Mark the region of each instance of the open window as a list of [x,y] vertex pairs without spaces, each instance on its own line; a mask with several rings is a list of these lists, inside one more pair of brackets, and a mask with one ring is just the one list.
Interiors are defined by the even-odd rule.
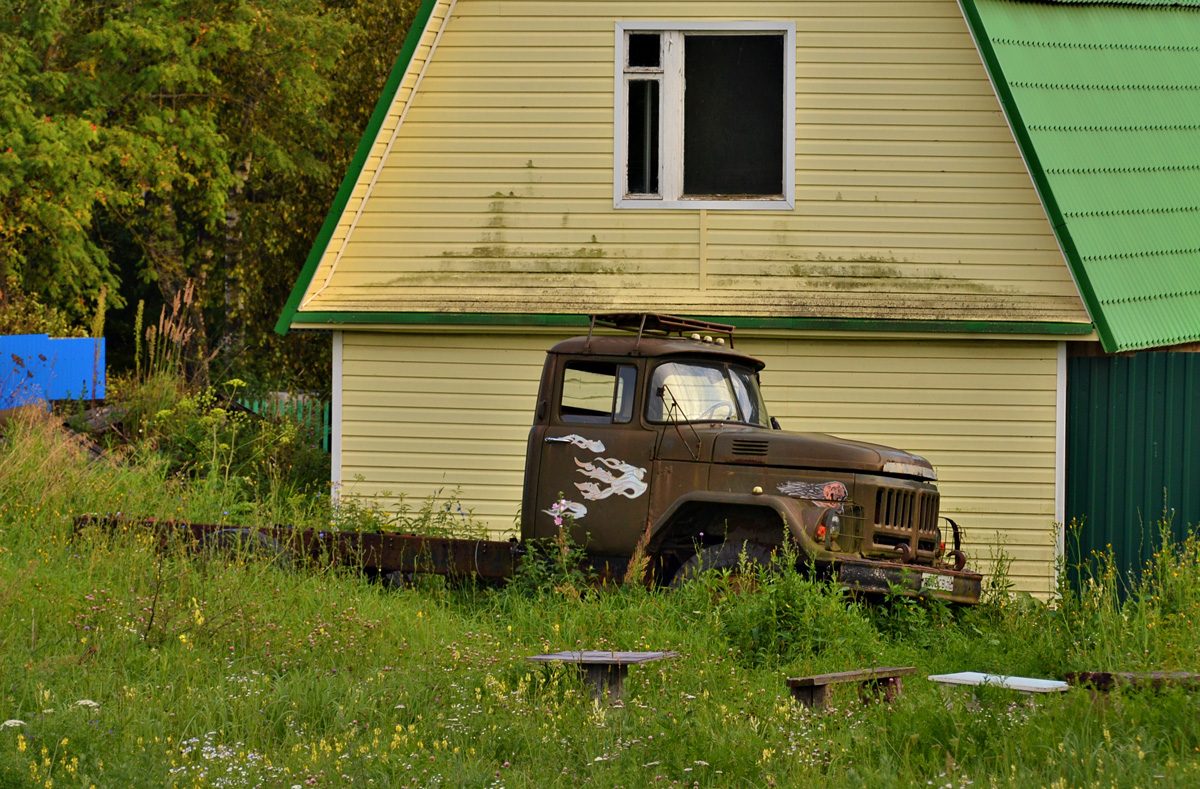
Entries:
[[795,26],[790,23],[736,22],[708,23],[648,23],[620,22],[616,30],[614,205],[619,208],[750,208],[789,209],[794,205],[795,66]]
[[573,361],[565,365],[563,377],[560,417],[563,422],[600,424],[627,423],[632,420],[636,377],[636,367],[607,362]]

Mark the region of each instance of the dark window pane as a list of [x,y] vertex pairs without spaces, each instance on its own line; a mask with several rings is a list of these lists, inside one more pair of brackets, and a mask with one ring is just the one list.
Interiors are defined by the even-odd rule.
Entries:
[[637,370],[634,366],[624,366],[619,367],[618,376],[614,422],[619,423],[627,423],[632,420],[634,396],[636,390]]
[[628,44],[628,63],[629,67],[648,68],[660,68],[660,34],[656,33],[649,34],[630,34]]
[[684,194],[689,195],[781,195],[783,191],[784,37],[772,35],[687,35],[685,47],[684,156]]
[[659,82],[646,80],[630,80],[629,86],[628,141],[628,194],[657,194],[659,190],[658,172],[659,168]]
[[565,369],[560,413],[564,421],[610,423],[614,405],[614,393],[617,377],[617,365],[608,363],[571,362]]

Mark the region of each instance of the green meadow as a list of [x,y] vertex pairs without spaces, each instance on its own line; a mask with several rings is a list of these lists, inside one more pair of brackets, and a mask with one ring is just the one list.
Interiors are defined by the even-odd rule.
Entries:
[[[505,589],[418,575],[411,584],[391,587],[350,568],[298,567],[253,552],[212,553],[179,542],[163,549],[141,529],[72,531],[76,515],[98,513],[255,525],[283,523],[322,528],[404,528],[469,531],[475,527],[450,496],[389,514],[363,503],[331,508],[327,489],[304,483],[303,435],[296,426],[255,427],[209,402],[167,399],[140,406],[139,433],[97,459],[46,418],[15,418],[4,428],[0,460],[0,787],[389,787],[1200,786],[1200,691],[1119,691],[1095,699],[1081,688],[1033,701],[998,688],[946,695],[925,675],[970,670],[1056,679],[1073,670],[1200,670],[1200,541],[1168,541],[1129,589],[1103,556],[1061,574],[1068,579],[1051,605],[1009,591],[1002,571],[989,582],[985,603],[970,610],[899,598],[869,603],[780,567],[735,578],[710,573],[677,591],[592,587],[569,561],[538,562]],[[529,654],[574,649],[677,650],[677,659],[631,668],[623,705],[596,704],[573,671],[527,663]],[[789,698],[784,677],[874,666],[917,666],[894,703],[862,704],[853,687],[839,687],[827,712],[805,710]]]

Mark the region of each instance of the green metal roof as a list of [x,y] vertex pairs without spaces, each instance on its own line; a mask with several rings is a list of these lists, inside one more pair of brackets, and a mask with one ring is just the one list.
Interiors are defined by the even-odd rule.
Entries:
[[1120,4],[1070,0],[959,0],[1106,351],[1114,352],[1200,341],[1200,0],[1130,0]]

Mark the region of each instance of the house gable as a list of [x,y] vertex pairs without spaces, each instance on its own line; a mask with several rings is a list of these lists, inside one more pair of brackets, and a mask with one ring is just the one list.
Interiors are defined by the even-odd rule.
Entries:
[[434,42],[453,5],[453,0],[422,0],[342,183],[276,326],[276,332],[286,333],[307,292],[314,284],[328,279],[344,242],[362,208],[370,186],[377,177],[380,165],[385,158],[389,142],[400,124],[434,46]]
[[962,0],[963,8],[1105,348],[1113,352],[1200,341],[1200,98],[1200,2],[1196,0],[1134,0],[1120,5],[1073,1]]
[[717,21],[731,13],[729,3],[605,3],[460,0],[432,7],[400,89],[421,86],[416,97],[395,100],[373,135],[360,171],[347,176],[350,193],[315,250],[279,325],[493,322],[561,324],[592,310],[660,310],[723,317],[764,327],[857,328],[1089,334],[1090,322],[958,8],[952,0],[839,3],[836,17],[805,2],[745,2],[735,7],[739,20],[795,21],[795,208],[781,211],[617,209],[614,204],[614,30],[618,22],[647,19]]

